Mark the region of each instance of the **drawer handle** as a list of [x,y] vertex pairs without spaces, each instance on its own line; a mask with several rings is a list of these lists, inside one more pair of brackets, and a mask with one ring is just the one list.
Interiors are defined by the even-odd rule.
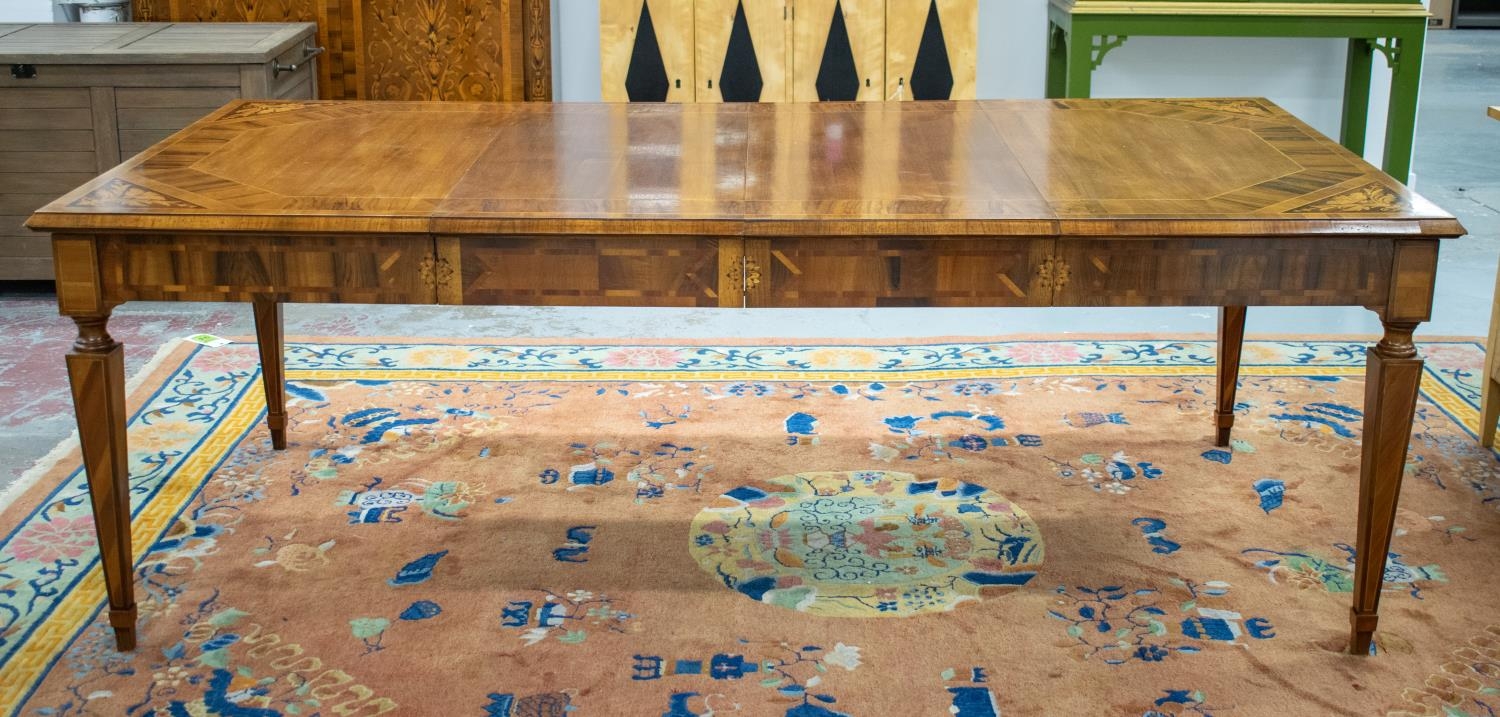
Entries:
[[283,72],[293,73],[296,72],[309,61],[325,52],[325,48],[321,47],[305,47],[303,56],[297,62],[290,64],[282,64],[278,62],[273,62],[273,79],[277,77]]
[[10,67],[10,74],[15,79],[34,79],[37,75],[37,71],[35,66],[30,64],[12,64]]

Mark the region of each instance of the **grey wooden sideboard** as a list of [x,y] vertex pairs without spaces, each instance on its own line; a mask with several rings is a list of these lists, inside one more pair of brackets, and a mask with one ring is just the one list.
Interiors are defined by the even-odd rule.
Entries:
[[317,96],[315,25],[310,23],[127,23],[119,24],[0,24],[0,280],[51,279],[53,271],[49,236],[24,229],[23,222],[32,212],[235,98],[311,99]]

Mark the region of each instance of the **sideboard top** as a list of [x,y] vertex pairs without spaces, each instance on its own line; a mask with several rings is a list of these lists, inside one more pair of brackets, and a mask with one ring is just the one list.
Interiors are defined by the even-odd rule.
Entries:
[[45,23],[25,25],[0,25],[0,64],[247,64],[267,62],[313,37],[317,26],[311,23],[217,23]]
[[28,225],[42,231],[219,231],[448,233],[943,236],[1059,235],[1152,236],[1462,235],[1463,229],[1453,217],[1268,101],[1254,98],[709,105],[255,101],[234,103],[38,211]]

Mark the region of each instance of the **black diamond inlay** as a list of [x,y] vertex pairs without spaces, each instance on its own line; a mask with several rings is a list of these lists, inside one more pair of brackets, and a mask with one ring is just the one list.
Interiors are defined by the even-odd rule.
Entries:
[[936,0],[932,0],[911,76],[911,89],[913,100],[946,100],[950,98],[954,83],[950,62]]
[[668,96],[669,81],[651,15],[648,0],[643,0],[636,36],[625,79],[626,97],[632,102],[665,102]]
[[722,98],[726,102],[758,102],[763,88],[763,82],[744,9],[743,0],[738,4],[729,39],[725,60],[719,80]]
[[836,2],[815,86],[820,101],[852,101],[858,98],[859,79],[841,2]]

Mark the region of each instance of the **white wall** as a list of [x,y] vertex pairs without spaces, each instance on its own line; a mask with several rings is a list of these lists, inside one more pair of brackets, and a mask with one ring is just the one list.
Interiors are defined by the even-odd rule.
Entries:
[[[1337,138],[1339,130],[1346,41],[1325,39],[1171,38],[1137,37],[1111,52],[1094,76],[1093,95],[1098,97],[1165,96],[1262,96],[1270,98],[1326,134]],[[982,99],[1043,97],[1044,89],[1047,0],[980,0],[977,95]],[[564,101],[598,101],[600,96],[598,0],[554,0],[554,96]],[[1367,157],[1379,164],[1390,74],[1377,52]]]
[[52,0],[0,0],[0,22],[51,22],[54,18]]

